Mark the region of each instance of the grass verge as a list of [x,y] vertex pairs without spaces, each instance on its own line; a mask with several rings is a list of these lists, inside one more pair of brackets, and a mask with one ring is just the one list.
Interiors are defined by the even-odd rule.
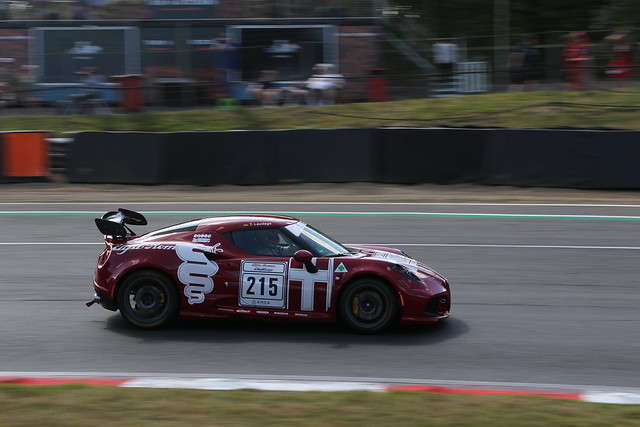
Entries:
[[397,425],[460,426],[640,426],[640,405],[619,405],[597,404],[539,397],[509,396],[478,396],[401,392],[382,393],[368,392],[271,392],[248,390],[220,391],[138,389],[79,385],[35,386],[0,385],[0,425],[7,426],[59,425],[70,426],[100,425],[117,426],[155,426],[222,425],[236,426],[267,425],[342,426],[355,425],[380,426]]
[[378,103],[358,103],[319,107],[243,108],[232,110],[220,110],[212,107],[168,113],[143,113],[102,115],[48,116],[0,116],[0,131],[25,130],[47,130],[58,136],[66,132],[85,131],[125,131],[168,132],[202,130],[217,131],[239,129],[254,130],[316,128],[346,128],[392,126],[433,127],[465,127],[472,126],[528,129],[537,128],[628,129],[640,129],[640,91],[620,90],[583,92],[513,92],[465,96],[440,99],[420,99]]

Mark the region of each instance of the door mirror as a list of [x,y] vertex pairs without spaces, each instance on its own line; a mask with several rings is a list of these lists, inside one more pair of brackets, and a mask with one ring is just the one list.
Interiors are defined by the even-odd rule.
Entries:
[[298,250],[294,255],[293,259],[298,262],[303,263],[306,269],[310,273],[318,273],[318,268],[312,263],[313,255],[309,251],[305,250]]

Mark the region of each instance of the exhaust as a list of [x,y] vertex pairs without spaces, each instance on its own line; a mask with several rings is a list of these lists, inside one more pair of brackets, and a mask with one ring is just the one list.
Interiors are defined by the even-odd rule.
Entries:
[[95,294],[92,300],[86,303],[86,304],[87,307],[91,307],[93,304],[98,303],[99,305],[100,301],[100,297],[96,294]]

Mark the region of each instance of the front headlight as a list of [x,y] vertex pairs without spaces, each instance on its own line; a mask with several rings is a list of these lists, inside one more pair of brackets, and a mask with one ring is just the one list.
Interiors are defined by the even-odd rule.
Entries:
[[419,277],[411,271],[409,270],[405,267],[399,264],[388,262],[387,264],[389,269],[398,273],[417,283],[421,283],[421,281]]

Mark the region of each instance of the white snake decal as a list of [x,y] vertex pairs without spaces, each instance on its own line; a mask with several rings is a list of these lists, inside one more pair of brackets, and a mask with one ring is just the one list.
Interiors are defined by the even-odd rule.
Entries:
[[214,287],[214,283],[211,277],[217,273],[219,269],[218,265],[205,256],[205,252],[215,252],[215,247],[213,248],[201,245],[188,245],[178,244],[175,249],[178,257],[184,261],[178,268],[177,275],[180,281],[185,284],[184,293],[187,298],[190,305],[197,304],[204,302],[205,295],[213,291]]

